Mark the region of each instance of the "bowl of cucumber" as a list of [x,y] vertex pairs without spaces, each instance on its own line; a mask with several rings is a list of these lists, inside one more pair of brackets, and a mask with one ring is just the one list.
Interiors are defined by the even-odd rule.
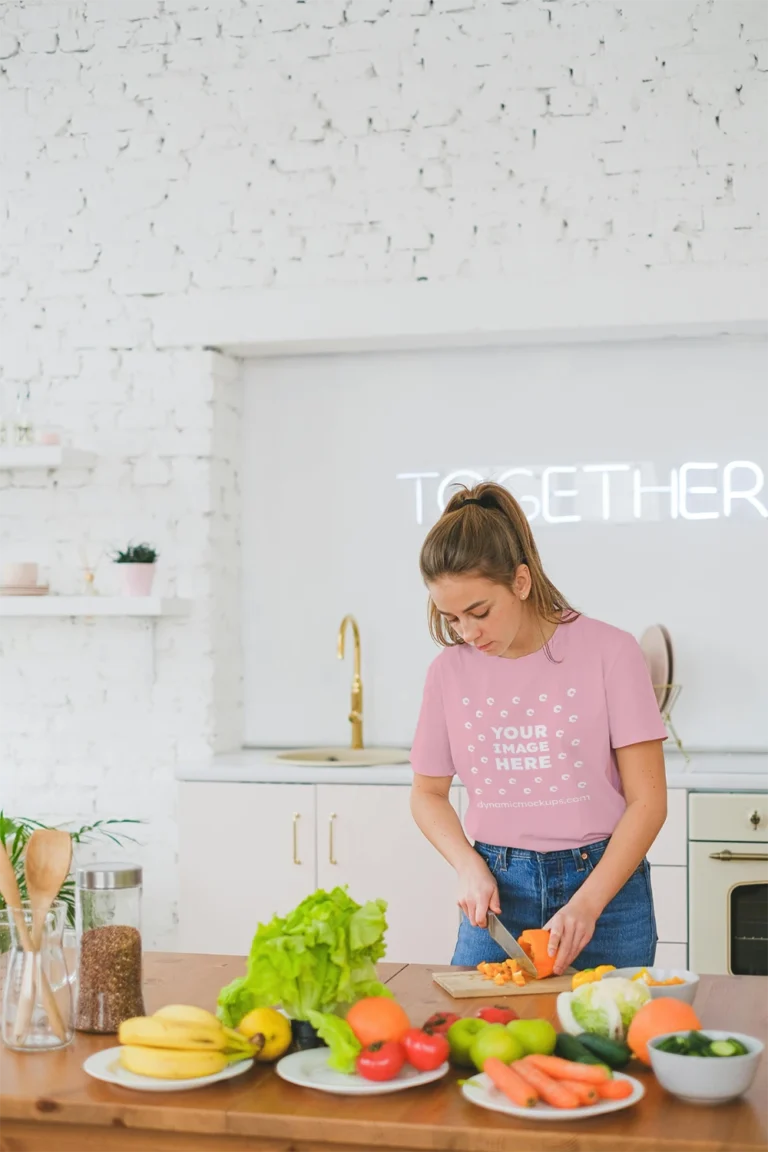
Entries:
[[690,1103],[703,1104],[719,1104],[736,1098],[748,1090],[754,1078],[764,1047],[762,1041],[744,1034],[710,1029],[700,1031],[674,1032],[658,1036],[649,1041],[648,1046],[652,1068],[659,1082],[668,1092]]

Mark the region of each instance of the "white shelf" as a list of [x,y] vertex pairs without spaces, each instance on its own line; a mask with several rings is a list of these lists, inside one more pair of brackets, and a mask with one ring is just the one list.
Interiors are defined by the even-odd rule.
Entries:
[[97,454],[58,445],[33,445],[18,447],[0,447],[0,470],[33,469],[72,469],[93,467]]
[[68,596],[0,596],[0,616],[11,617],[94,617],[98,616],[123,617],[146,617],[179,616],[187,614],[191,604],[189,600],[170,599],[153,596],[146,597]]

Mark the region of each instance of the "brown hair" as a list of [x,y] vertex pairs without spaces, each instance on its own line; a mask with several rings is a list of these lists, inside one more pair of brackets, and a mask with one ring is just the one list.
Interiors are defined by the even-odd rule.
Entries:
[[[425,583],[429,584],[447,575],[477,574],[497,584],[512,588],[517,569],[522,563],[528,567],[531,579],[529,602],[539,620],[554,623],[570,623],[579,615],[545,574],[529,523],[521,506],[506,488],[493,482],[483,482],[470,489],[463,488],[452,496],[440,518],[427,535],[420,554],[420,571]],[[429,626],[432,637],[439,645],[448,646],[464,643],[440,614],[429,598]]]

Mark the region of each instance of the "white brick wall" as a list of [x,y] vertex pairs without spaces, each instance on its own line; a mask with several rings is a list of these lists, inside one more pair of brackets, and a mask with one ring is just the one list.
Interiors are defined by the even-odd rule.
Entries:
[[224,361],[198,351],[155,352],[149,304],[159,295],[350,282],[518,275],[524,267],[624,271],[680,261],[732,267],[765,261],[766,123],[768,7],[762,0],[318,0],[239,3],[235,0],[6,0],[0,7],[0,377],[6,408],[19,387],[29,385],[36,422],[62,426],[72,441],[99,453],[95,471],[68,475],[0,474],[0,544],[3,554],[43,559],[56,592],[78,588],[79,549],[86,540],[91,555],[133,537],[152,539],[162,551],[160,588],[196,599],[192,618],[151,628],[137,621],[3,621],[0,630],[0,799],[6,809],[36,816],[144,815],[152,820],[145,831],[150,940],[171,942],[176,889],[173,764],[238,742],[241,717],[235,603],[239,576],[237,412],[239,384]]

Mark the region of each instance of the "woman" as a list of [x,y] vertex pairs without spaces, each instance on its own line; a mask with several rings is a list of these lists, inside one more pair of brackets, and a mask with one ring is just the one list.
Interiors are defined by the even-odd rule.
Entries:
[[[549,928],[556,975],[576,961],[576,967],[653,965],[657,938],[648,864],[644,857],[666,818],[666,784],[662,744],[666,734],[641,651],[631,635],[575,612],[546,576],[524,511],[506,489],[491,482],[455,494],[424,542],[419,565],[429,593],[430,632],[443,649],[430,667],[411,757],[414,770],[411,810],[421,831],[456,870],[462,919],[452,964],[470,966],[506,958],[485,927],[488,910],[495,912],[515,938],[526,928]],[[455,773],[466,787],[469,806],[464,823],[475,844],[469,843],[448,797]]]

